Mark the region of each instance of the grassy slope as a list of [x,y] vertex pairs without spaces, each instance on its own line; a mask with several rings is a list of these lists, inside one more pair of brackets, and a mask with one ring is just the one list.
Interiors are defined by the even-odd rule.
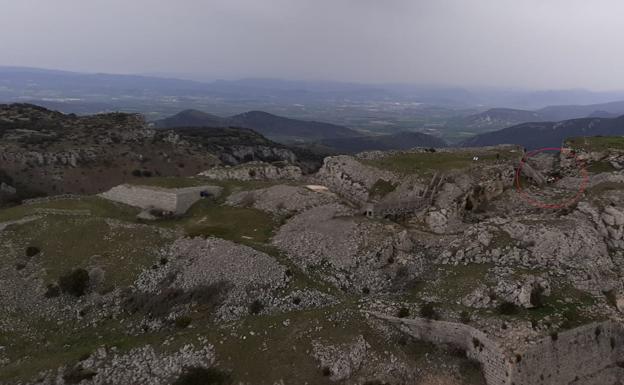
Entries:
[[565,144],[573,148],[591,152],[598,152],[611,149],[614,150],[624,150],[624,136],[599,136],[595,137],[579,137],[567,139]]
[[[445,152],[446,151],[432,153],[428,152],[412,153],[407,152],[385,157],[380,159],[363,161],[367,164],[382,169],[397,172],[403,174],[411,174],[428,175],[433,173],[468,168],[477,164],[482,164],[485,162],[496,162],[498,153],[501,160],[517,159],[521,154],[509,151],[483,150],[461,150],[463,151]],[[472,161],[475,156],[479,156],[479,162]]]

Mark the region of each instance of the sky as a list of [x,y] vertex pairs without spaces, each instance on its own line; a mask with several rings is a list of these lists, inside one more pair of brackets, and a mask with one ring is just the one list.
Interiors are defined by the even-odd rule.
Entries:
[[513,86],[538,89],[579,88],[598,90],[624,90],[624,41],[624,0],[174,0],[0,0],[0,65],[40,67],[86,72],[168,74],[205,80],[262,77],[309,80],[332,80],[368,83],[407,83],[470,86]]

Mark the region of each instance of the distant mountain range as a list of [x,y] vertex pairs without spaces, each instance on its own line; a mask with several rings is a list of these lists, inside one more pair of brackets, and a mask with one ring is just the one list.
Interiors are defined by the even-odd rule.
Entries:
[[624,116],[616,118],[586,118],[566,120],[559,122],[537,122],[520,124],[497,131],[481,134],[462,142],[460,146],[469,147],[475,147],[488,146],[502,144],[515,144],[523,146],[528,149],[532,149],[548,147],[560,147],[564,140],[571,137],[584,136],[624,136]]
[[181,104],[202,100],[217,101],[228,105],[245,104],[267,105],[318,104],[326,105],[338,102],[399,102],[418,103],[456,108],[500,105],[521,109],[535,109],[550,105],[582,105],[602,103],[614,100],[624,100],[624,92],[596,92],[578,89],[537,91],[487,87],[471,88],[447,86],[403,84],[365,84],[325,81],[296,81],[276,79],[248,79],[207,82],[151,76],[91,73],[82,73],[35,68],[0,66],[0,101],[41,101],[47,103],[61,103],[67,108],[77,104],[81,110],[88,111],[92,103],[110,108],[123,110],[129,106],[144,112],[150,111],[146,102],[150,101],[153,109],[155,100],[163,103],[158,106],[163,109],[175,104],[175,108],[179,110]]
[[252,111],[224,118],[196,110],[185,110],[173,116],[153,122],[156,128],[197,127],[240,127],[252,129],[266,137],[276,141],[289,143],[296,142],[308,142],[326,139],[361,137],[361,133],[346,127],[327,123],[292,119],[279,116],[260,111]]
[[494,108],[481,113],[468,116],[463,118],[462,121],[466,128],[478,130],[493,129],[499,129],[523,123],[532,122],[540,122],[559,121],[589,117],[613,118],[624,115],[624,101],[617,101],[608,103],[584,105],[568,105],[550,106],[533,111],[505,108]]
[[383,151],[392,150],[406,150],[417,147],[432,147],[436,148],[443,147],[447,147],[445,141],[437,137],[423,133],[411,132],[401,132],[396,134],[388,135],[368,136],[352,138],[339,138],[322,140],[321,145],[331,148],[340,153],[354,153],[377,150]]
[[414,132],[401,132],[396,134],[367,136],[355,130],[342,126],[327,123],[286,118],[260,111],[253,111],[225,118],[195,110],[186,110],[167,118],[153,122],[155,128],[168,129],[183,127],[239,127],[251,129],[272,140],[283,143],[292,144],[314,144],[331,152],[344,153],[355,153],[364,151],[379,150],[408,149],[416,147],[443,147],[447,144],[441,139],[431,135]]

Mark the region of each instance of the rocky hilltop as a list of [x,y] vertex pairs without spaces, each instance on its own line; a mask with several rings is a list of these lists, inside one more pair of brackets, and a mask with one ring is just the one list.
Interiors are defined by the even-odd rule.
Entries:
[[521,124],[499,130],[478,135],[472,138],[466,140],[461,144],[466,147],[485,146],[503,144],[515,144],[523,146],[528,149],[533,149],[551,147],[560,147],[565,139],[576,136],[624,136],[624,116],[616,118],[587,118],[567,120],[556,122],[538,122]]
[[5,183],[14,186],[22,196],[45,194],[84,193],[100,192],[120,183],[155,176],[191,176],[214,165],[235,165],[250,161],[280,161],[299,165],[307,170],[314,167],[317,160],[314,155],[298,150],[294,150],[270,141],[252,130],[229,128],[214,128],[207,130],[198,130],[191,128],[181,128],[174,130],[156,130],[149,128],[142,116],[116,113],[87,116],[68,115],[27,104],[0,105],[0,167]]
[[[191,177],[144,178],[134,182],[169,187],[213,186],[220,194],[200,194],[185,214],[170,215],[126,205],[98,196],[83,194],[33,201],[0,210],[0,308],[0,384],[192,384],[285,384],[560,385],[611,385],[624,381],[624,193],[624,153],[621,138],[570,138],[565,151],[528,155],[520,146],[507,146],[379,151],[326,158],[318,172],[306,174],[291,164],[252,162],[229,167],[216,161]],[[136,118],[137,130],[150,131]]]

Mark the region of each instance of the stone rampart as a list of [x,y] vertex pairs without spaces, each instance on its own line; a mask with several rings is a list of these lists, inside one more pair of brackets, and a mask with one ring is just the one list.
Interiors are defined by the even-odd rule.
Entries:
[[218,196],[221,192],[223,188],[216,186],[200,186],[183,188],[171,189],[149,186],[138,186],[125,184],[117,186],[106,192],[99,194],[103,198],[144,209],[157,209],[176,214],[183,214],[196,202],[202,198],[202,194],[207,195]]
[[594,323],[557,334],[539,341],[535,344],[528,346],[523,353],[518,354],[511,377],[516,385],[558,385],[562,384],[579,385],[585,385],[592,383],[610,385],[617,383],[608,379],[619,375],[618,381],[624,380],[623,374],[624,370],[617,365],[623,357],[624,349],[624,331],[622,325],[610,321],[600,323]]
[[515,351],[510,351],[484,333],[468,325],[441,321],[422,319],[404,319],[371,313],[392,323],[405,333],[417,339],[441,345],[453,345],[466,351],[467,357],[477,360],[482,364],[484,376],[488,385],[612,385],[621,383],[624,379],[624,370],[621,366],[624,354],[624,328],[621,324],[611,321],[590,324],[547,337],[536,342],[517,347]]
[[488,337],[482,332],[468,325],[456,323],[424,319],[419,318],[413,319],[398,318],[374,313],[375,316],[382,318],[392,323],[405,333],[417,339],[440,345],[450,345],[461,349],[466,352],[467,357],[474,359],[482,364],[483,373],[488,385],[511,385],[510,376],[512,367],[508,356],[502,347]]

